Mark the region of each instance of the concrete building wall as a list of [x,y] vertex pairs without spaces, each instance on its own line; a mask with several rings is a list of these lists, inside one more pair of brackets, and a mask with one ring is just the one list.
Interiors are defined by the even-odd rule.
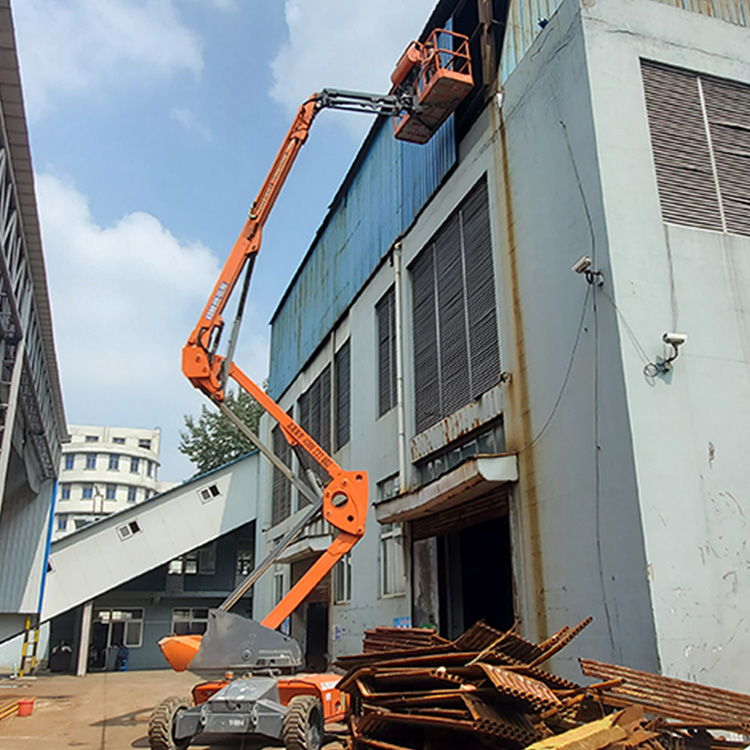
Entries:
[[[747,297],[750,280],[747,237],[665,224],[661,215],[640,70],[640,57],[732,80],[750,82],[748,31],[741,26],[653,0],[563,0],[488,105],[460,142],[457,165],[399,241],[404,279],[401,290],[406,464],[399,490],[406,497],[428,482],[414,464],[425,457],[455,445],[463,431],[502,417],[505,450],[517,454],[518,481],[510,500],[510,531],[516,611],[524,636],[541,639],[592,614],[595,620],[568,653],[555,658],[554,669],[577,679],[577,654],[736,689],[748,689],[741,656],[747,644],[748,605],[743,593],[750,564],[745,550],[747,473]],[[410,263],[483,174],[488,185],[501,364],[510,378],[422,435],[415,435]],[[389,600],[380,599],[377,572],[380,544],[378,484],[400,472],[397,411],[377,417],[377,331],[374,307],[394,281],[392,247],[327,338],[323,339],[281,398],[283,408],[291,408],[348,336],[352,344],[352,438],[334,457],[345,467],[369,471],[371,510],[367,534],[352,552],[352,601],[331,607],[332,655],[359,650],[363,629],[413,616],[440,596],[428,568],[436,566],[437,550],[428,540],[413,548],[405,531],[406,594]],[[644,365],[669,355],[660,337],[672,329],[690,336],[669,373],[644,372]],[[267,521],[258,544],[270,547],[292,521],[270,527],[271,471],[264,472]],[[604,281],[602,286],[570,269],[585,254]],[[271,607],[276,593],[270,576],[258,587],[263,616]],[[488,596],[494,596],[492,576],[488,576]]]
[[[664,673],[745,691],[750,685],[742,664],[750,635],[750,602],[744,594],[750,584],[750,553],[747,549],[750,478],[748,421],[750,417],[750,397],[748,332],[750,328],[750,237],[663,223],[660,211],[639,60],[646,59],[750,85],[750,30],[644,0],[627,4],[605,0],[582,10],[592,101],[611,260],[611,292],[628,326],[652,359],[668,354],[660,339],[665,330],[688,333],[688,340],[669,374],[647,379],[637,350],[624,334],[620,338],[620,354],[628,402],[659,656]],[[737,155],[735,164],[748,175],[748,160]]]

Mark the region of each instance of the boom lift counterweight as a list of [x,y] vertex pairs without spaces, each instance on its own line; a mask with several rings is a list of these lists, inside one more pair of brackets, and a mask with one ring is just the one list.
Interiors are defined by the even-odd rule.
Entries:
[[[384,95],[329,89],[316,93],[300,106],[198,321],[182,351],[182,368],[189,381],[215,403],[222,413],[240,429],[311,504],[275,548],[215,611],[211,609],[206,635],[168,636],[158,643],[169,663],[178,672],[186,669],[220,679],[195,686],[192,701],[170,697],[156,707],[148,727],[151,750],[186,749],[196,734],[224,733],[257,734],[274,739],[283,738],[288,750],[318,750],[322,740],[324,721],[340,720],[344,715],[343,695],[336,689],[337,675],[304,675],[280,678],[272,676],[301,666],[300,646],[276,630],[365,533],[368,499],[367,473],[343,470],[309,434],[234,363],[233,358],[250,283],[265,224],[318,112],[327,108],[393,117],[395,138],[425,144],[459,104],[473,85],[467,37],[437,28],[424,43],[412,42],[396,65],[390,93]],[[335,538],[314,564],[260,623],[231,614],[229,610],[312,521],[320,515],[339,531]],[[303,482],[225,403],[226,388],[230,379],[252,396],[278,424],[287,442],[305,465],[310,456],[329,476],[325,485],[311,469]],[[245,275],[225,355],[217,353],[224,327],[223,313],[243,271]],[[228,670],[272,675],[234,681],[223,677]]]

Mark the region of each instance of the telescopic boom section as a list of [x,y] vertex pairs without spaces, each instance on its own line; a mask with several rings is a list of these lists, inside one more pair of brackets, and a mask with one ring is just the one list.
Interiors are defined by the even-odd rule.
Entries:
[[183,350],[183,372],[193,385],[215,401],[224,401],[224,384],[221,377],[221,369],[223,358],[213,355],[224,324],[223,312],[240,275],[248,262],[260,250],[262,229],[307,136],[319,106],[317,93],[301,105],[276,157],[262,187],[251,208],[247,219],[235,243],[199,320]]

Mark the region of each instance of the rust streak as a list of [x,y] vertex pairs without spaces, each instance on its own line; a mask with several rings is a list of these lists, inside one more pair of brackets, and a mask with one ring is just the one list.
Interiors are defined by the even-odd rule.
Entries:
[[[508,449],[518,451],[519,473],[519,510],[527,533],[524,542],[528,547],[528,558],[531,564],[531,583],[534,601],[536,640],[542,640],[549,635],[544,586],[543,562],[538,503],[535,474],[535,456],[532,441],[532,429],[528,387],[522,304],[518,275],[518,263],[508,158],[505,125],[501,115],[492,108],[493,118],[497,117],[501,148],[499,171],[502,175],[502,197],[498,196],[498,216],[505,216],[509,283],[511,294],[514,344],[516,361],[512,380],[508,385],[507,394],[510,408],[506,411],[512,428],[507,431]],[[494,148],[495,160],[499,151]]]

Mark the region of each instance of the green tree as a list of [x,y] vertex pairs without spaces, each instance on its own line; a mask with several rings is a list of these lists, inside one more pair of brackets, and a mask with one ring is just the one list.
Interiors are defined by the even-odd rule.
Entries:
[[[179,449],[197,468],[197,474],[201,474],[216,468],[251,451],[254,446],[227,418],[217,411],[210,410],[202,405],[200,417],[196,420],[192,415],[184,415],[185,429],[180,431],[180,440]],[[245,422],[257,434],[260,418],[264,410],[248,393],[241,389],[237,392],[227,392],[226,405]]]

